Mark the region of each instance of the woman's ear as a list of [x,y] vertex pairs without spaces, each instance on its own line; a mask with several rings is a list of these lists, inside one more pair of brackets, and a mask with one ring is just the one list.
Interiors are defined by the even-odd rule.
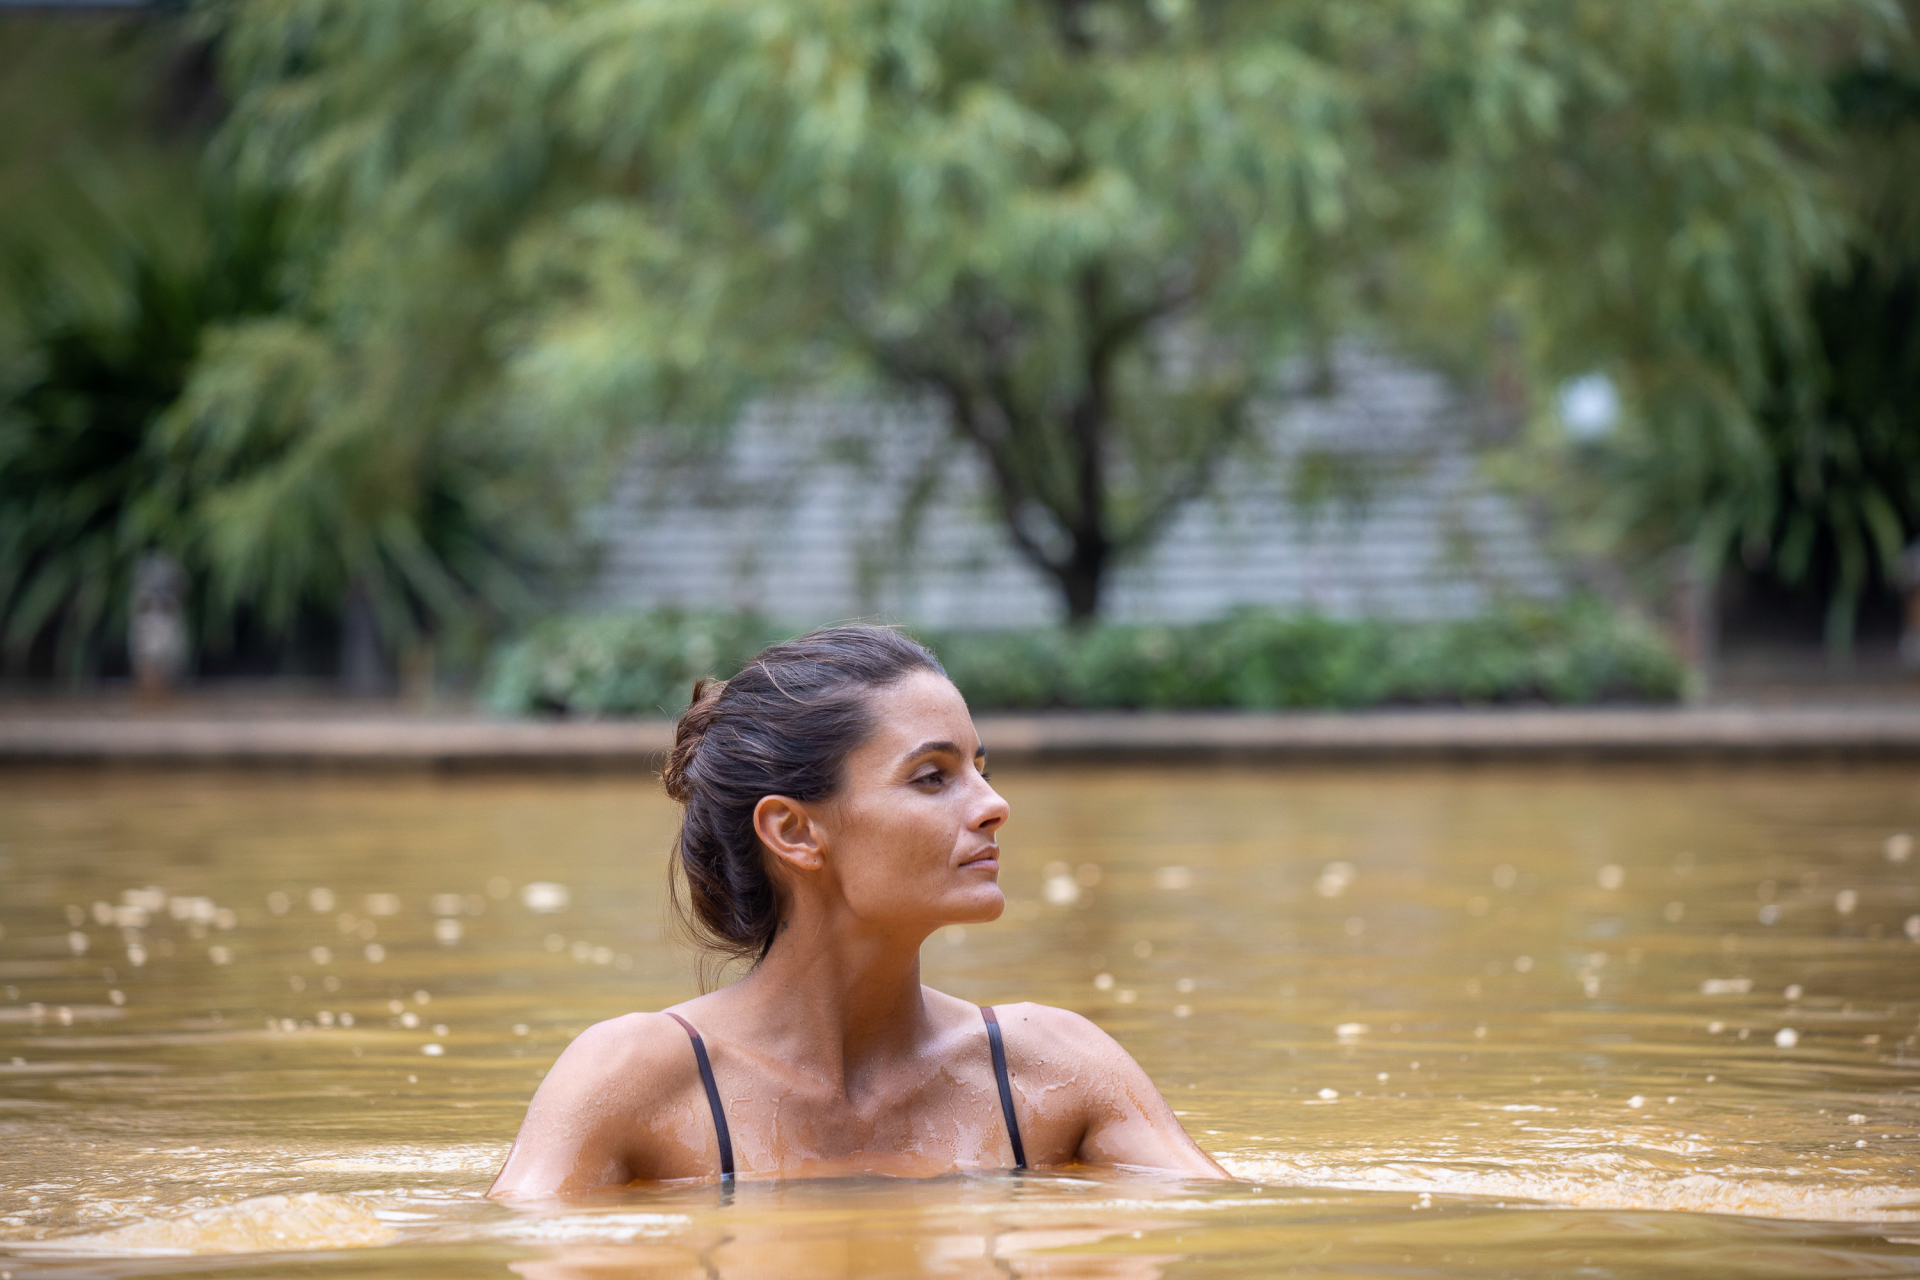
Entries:
[[815,871],[825,865],[824,853],[817,825],[804,803],[782,796],[765,796],[756,803],[753,815],[755,832],[764,848],[788,867],[797,871]]

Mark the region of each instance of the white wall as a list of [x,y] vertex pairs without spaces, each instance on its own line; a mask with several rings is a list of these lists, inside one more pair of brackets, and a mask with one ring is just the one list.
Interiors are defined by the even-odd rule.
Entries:
[[[805,397],[754,405],[744,414],[723,448],[701,457],[679,456],[656,440],[637,447],[600,519],[606,555],[588,607],[753,609],[794,625],[876,616],[935,628],[1030,626],[1060,617],[1059,597],[1043,576],[1019,557],[997,521],[977,458],[949,432],[935,406]],[[1262,415],[1251,449],[1222,465],[1212,492],[1182,510],[1147,554],[1114,570],[1104,613],[1115,620],[1183,622],[1209,619],[1241,606],[1415,619],[1470,615],[1501,594],[1556,596],[1564,585],[1513,504],[1478,478],[1465,431],[1465,407],[1441,376],[1349,347],[1335,356],[1335,392],[1324,398],[1297,397]],[[1313,455],[1343,459],[1342,473],[1368,477],[1363,497],[1296,503],[1298,460]],[[916,487],[928,497],[916,520],[904,511]]]

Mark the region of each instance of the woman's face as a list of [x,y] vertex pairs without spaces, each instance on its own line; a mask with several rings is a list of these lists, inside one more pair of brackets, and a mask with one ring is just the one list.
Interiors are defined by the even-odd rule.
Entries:
[[826,841],[827,867],[856,916],[873,921],[928,926],[994,920],[1006,904],[998,883],[999,851],[995,835],[1009,813],[1007,804],[986,780],[985,757],[964,701],[950,680],[923,670],[871,693],[875,729],[869,740],[848,756],[842,788],[816,810]]

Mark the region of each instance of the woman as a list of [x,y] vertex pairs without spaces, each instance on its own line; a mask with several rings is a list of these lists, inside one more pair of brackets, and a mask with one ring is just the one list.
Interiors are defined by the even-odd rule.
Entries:
[[692,928],[719,955],[753,962],[742,980],[658,1014],[634,1013],[593,1026],[575,1040],[545,1076],[491,1195],[544,1197],[639,1181],[735,1176],[783,1177],[871,1173],[923,1176],[959,1170],[1092,1164],[1140,1166],[1213,1179],[1227,1175],[1193,1143],[1143,1071],[1117,1043],[1080,1015],[1031,1003],[983,1009],[920,984],[919,947],[941,925],[994,921],[1004,909],[996,837],[1009,808],[991,786],[967,706],[931,652],[892,630],[852,627],[823,630],[766,650],[732,681],[697,683],[664,772],[667,790],[686,810],[676,846]]

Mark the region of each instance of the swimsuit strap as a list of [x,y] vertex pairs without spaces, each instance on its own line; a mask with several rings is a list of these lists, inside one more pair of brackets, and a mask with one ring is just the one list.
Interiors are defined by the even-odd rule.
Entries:
[[[702,1038],[695,1028],[684,1018],[669,1011],[667,1015],[680,1024],[690,1037],[704,1089],[708,1100],[716,1132],[722,1180],[734,1179],[734,1161],[729,1129],[716,1082]],[[1016,1152],[1019,1143],[1016,1137]]]
[[1014,1106],[1001,1028],[994,1010],[991,1006],[980,1006],[986,1027],[1001,1106],[1017,1170],[1028,1168]]

